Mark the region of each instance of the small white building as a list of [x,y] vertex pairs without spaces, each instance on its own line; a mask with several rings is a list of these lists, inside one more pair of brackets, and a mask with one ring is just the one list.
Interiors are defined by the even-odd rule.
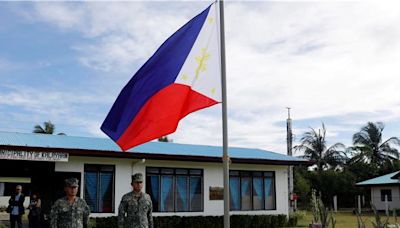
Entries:
[[360,182],[355,185],[357,186],[370,188],[371,192],[371,203],[375,206],[377,210],[386,210],[385,198],[387,198],[389,210],[396,209],[400,209],[400,182],[399,178],[400,174],[400,170],[392,173],[381,176]]
[[[126,152],[121,152],[118,146],[110,139],[38,134],[0,132],[0,202],[5,206],[16,184],[21,184],[26,195],[37,193],[41,196],[44,212],[48,211],[55,200],[63,195],[63,179],[76,176],[80,181],[80,196],[84,198],[91,208],[92,216],[113,216],[117,214],[118,207],[122,196],[131,190],[131,176],[137,172],[142,172],[145,177],[145,191],[152,197],[154,216],[178,215],[182,216],[213,215],[223,215],[223,182],[222,147],[158,142],[145,143]],[[231,161],[230,170],[230,202],[232,214],[288,214],[288,165],[310,164],[307,160],[263,150],[244,148],[228,148]]]

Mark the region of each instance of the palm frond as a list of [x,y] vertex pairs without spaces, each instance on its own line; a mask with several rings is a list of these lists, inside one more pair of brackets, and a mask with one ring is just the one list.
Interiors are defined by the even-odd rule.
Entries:
[[45,130],[39,125],[35,125],[34,128],[33,133],[37,133],[41,134],[45,133]]
[[48,121],[43,123],[43,127],[39,125],[35,125],[34,128],[33,133],[46,134],[53,134],[55,129],[54,123],[53,125],[51,122],[52,121]]
[[297,151],[299,151],[304,153],[303,157],[312,160],[316,163],[318,171],[322,171],[325,168],[330,166],[335,167],[345,162],[349,159],[346,154],[346,150],[345,146],[341,143],[337,143],[328,148],[326,140],[326,128],[323,122],[322,124],[322,129],[318,129],[318,131],[310,127],[310,131],[305,132],[301,138],[301,144],[293,148]]
[[382,165],[389,160],[398,159],[400,156],[399,151],[395,148],[392,147],[392,145],[400,145],[400,139],[396,137],[392,137],[388,139],[382,143],[382,133],[384,129],[384,124],[381,122],[369,122],[361,128],[360,132],[353,135],[353,145],[352,150],[360,156],[357,157],[364,157],[368,161],[375,164]]

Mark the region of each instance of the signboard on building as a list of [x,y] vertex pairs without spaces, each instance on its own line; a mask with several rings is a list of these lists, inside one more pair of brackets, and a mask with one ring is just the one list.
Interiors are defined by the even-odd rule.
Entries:
[[42,152],[22,151],[2,150],[0,150],[0,159],[17,160],[41,161],[51,161],[56,162],[54,161],[61,162],[68,162],[69,157],[69,153],[55,152]]
[[214,187],[210,186],[209,191],[209,199],[212,200],[223,200],[223,187]]

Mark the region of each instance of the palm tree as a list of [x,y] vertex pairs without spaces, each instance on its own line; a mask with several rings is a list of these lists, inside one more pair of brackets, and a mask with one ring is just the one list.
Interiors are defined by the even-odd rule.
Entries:
[[316,162],[318,172],[321,172],[324,168],[335,167],[339,165],[344,163],[347,157],[344,151],[345,147],[342,143],[337,143],[328,148],[326,141],[326,129],[324,124],[322,122],[322,133],[320,128],[317,133],[316,129],[310,128],[312,130],[305,132],[301,139],[301,144],[293,148],[297,151],[300,151],[304,153],[303,157],[312,160]]
[[43,123],[43,127],[39,125],[35,125],[34,128],[33,133],[46,134],[53,134],[55,129],[55,125],[52,123],[50,122],[52,121],[48,121]]
[[353,145],[352,149],[354,150],[356,154],[354,157],[355,160],[369,162],[376,165],[381,166],[386,162],[390,162],[395,159],[399,159],[399,151],[395,148],[391,146],[396,145],[400,145],[400,140],[396,137],[391,137],[382,143],[382,133],[385,125],[381,122],[372,123],[374,122],[369,122],[361,128],[360,132],[353,135]]

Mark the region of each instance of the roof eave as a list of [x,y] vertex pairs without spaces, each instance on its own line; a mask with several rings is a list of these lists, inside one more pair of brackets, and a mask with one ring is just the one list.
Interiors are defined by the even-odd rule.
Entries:
[[[67,148],[39,147],[18,146],[6,145],[0,145],[0,150],[24,151],[43,152],[59,152],[68,153],[74,156],[83,156],[106,157],[128,158],[133,159],[144,159],[167,160],[189,161],[204,162],[215,162],[219,163],[223,161],[221,157],[202,156],[184,155],[171,155],[152,153],[131,152],[111,151],[79,149]],[[231,158],[232,163],[251,164],[278,165],[312,165],[314,162],[306,160],[301,161],[295,160],[279,160],[263,159],[241,158]]]
[[354,186],[359,187],[363,187],[378,186],[396,186],[400,185],[400,183],[380,183],[378,184],[357,184]]

